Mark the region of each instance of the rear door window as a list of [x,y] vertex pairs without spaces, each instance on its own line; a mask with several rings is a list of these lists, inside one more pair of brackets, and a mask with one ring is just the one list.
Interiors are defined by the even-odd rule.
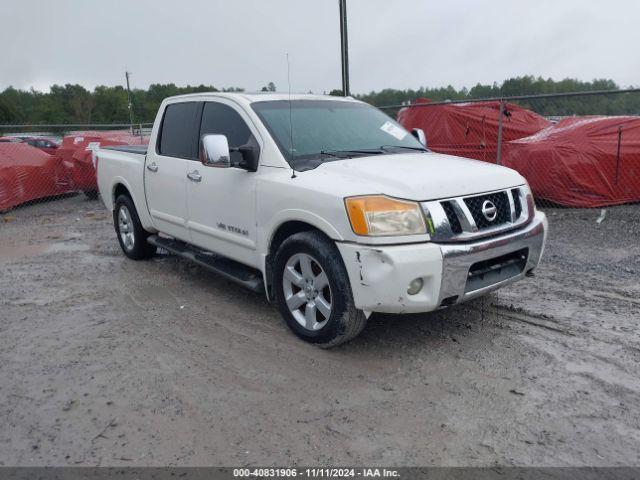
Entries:
[[189,159],[193,159],[197,158],[197,139],[196,116],[198,108],[198,102],[183,102],[168,105],[165,111],[161,127],[160,138],[158,144],[158,153],[161,155]]

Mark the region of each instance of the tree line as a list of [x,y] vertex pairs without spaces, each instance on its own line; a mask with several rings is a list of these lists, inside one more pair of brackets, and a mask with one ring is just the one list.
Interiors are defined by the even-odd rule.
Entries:
[[[63,124],[86,123],[129,123],[128,96],[127,90],[122,86],[97,86],[92,92],[80,85],[67,84],[63,86],[53,85],[48,93],[33,90],[26,91],[9,87],[0,94],[0,124]],[[134,122],[139,123],[153,122],[162,99],[171,96],[190,93],[220,91],[213,86],[206,85],[179,87],[174,84],[153,84],[147,89],[132,89],[131,94],[131,101]],[[228,88],[221,91],[243,91],[239,88]]]
[[[80,85],[53,85],[47,93],[34,90],[21,90],[10,87],[0,93],[0,124],[61,124],[84,123],[129,123],[129,115],[127,90],[122,86],[99,86],[91,91]],[[360,99],[377,106],[396,105],[414,101],[419,98],[426,98],[434,101],[463,100],[509,96],[599,90],[617,90],[621,88],[614,81],[605,79],[588,82],[572,79],[557,81],[530,76],[523,76],[506,80],[500,84],[485,85],[479,84],[470,88],[457,89],[451,86],[435,88],[424,87],[417,89],[385,89],[355,96]],[[640,93],[618,95],[610,94],[563,98],[526,100],[518,103],[543,115],[550,116],[601,114],[640,114]],[[166,97],[180,94],[213,91],[244,91],[236,87],[221,89],[208,85],[178,87],[174,84],[151,84],[148,89],[134,89],[130,92],[134,123],[145,123],[153,121],[160,103]],[[276,87],[271,81],[262,91],[276,91]],[[331,90],[330,95],[342,95],[341,90]]]
[[[479,84],[469,89],[465,88],[458,90],[451,86],[436,88],[426,88],[401,90],[389,89],[357,96],[361,99],[376,106],[397,105],[408,103],[420,98],[436,101],[451,101],[531,95],[595,91],[614,91],[622,88],[612,80],[606,79],[587,81],[568,79],[557,81],[540,77],[524,76],[506,80],[500,84],[485,85]],[[573,97],[527,99],[513,102],[545,116],[600,115],[640,115],[640,92],[636,93],[592,95]],[[388,113],[396,110],[387,110]]]

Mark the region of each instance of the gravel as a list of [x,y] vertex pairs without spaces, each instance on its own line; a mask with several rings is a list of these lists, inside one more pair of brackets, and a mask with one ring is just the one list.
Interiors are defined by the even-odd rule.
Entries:
[[536,276],[471,303],[430,314],[400,316],[374,315],[360,338],[338,348],[324,351],[295,339],[268,301],[177,257],[161,255],[147,262],[132,262],[120,253],[108,212],[98,203],[77,196],[16,209],[0,217],[0,465],[288,465],[593,466],[640,465],[640,333],[640,205],[610,208],[599,225],[600,210],[547,209],[551,231],[545,255]]

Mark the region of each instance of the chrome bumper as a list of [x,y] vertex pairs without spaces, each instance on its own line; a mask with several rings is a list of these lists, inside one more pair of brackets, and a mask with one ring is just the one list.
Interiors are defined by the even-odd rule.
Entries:
[[[537,212],[531,222],[525,227],[498,237],[462,244],[440,244],[443,260],[442,278],[439,296],[438,305],[443,306],[466,301],[521,279],[530,271],[537,266],[543,253],[547,232],[547,223],[546,216],[541,212]],[[508,276],[488,285],[475,289],[469,289],[470,268],[479,262],[488,261],[522,250],[526,252],[526,262],[523,268],[513,275]]]

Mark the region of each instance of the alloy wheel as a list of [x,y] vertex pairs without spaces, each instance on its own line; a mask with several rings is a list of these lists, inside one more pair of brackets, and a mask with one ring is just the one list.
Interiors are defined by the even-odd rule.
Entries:
[[283,275],[283,288],[285,300],[290,313],[301,326],[310,331],[316,331],[322,328],[329,320],[332,308],[332,296],[328,278],[323,268],[312,256],[304,253],[296,253],[286,263]]
[[129,210],[126,205],[120,205],[118,212],[118,227],[120,236],[123,244],[126,250],[130,251],[134,248],[135,244],[135,238],[131,214]]

